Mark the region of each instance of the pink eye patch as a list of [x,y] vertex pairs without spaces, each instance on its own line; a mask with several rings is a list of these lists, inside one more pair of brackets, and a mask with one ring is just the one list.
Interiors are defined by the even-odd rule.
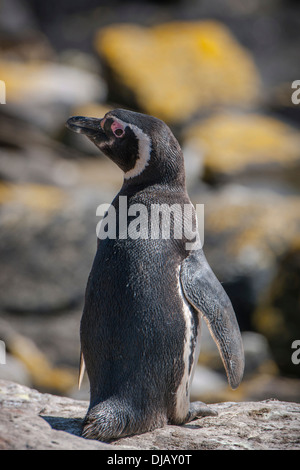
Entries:
[[116,121],[114,121],[111,126],[111,129],[115,136],[117,137],[121,137],[123,136],[125,132],[124,128],[121,124]]

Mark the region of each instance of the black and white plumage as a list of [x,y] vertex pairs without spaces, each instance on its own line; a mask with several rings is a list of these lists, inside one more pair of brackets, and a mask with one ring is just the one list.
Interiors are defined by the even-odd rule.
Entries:
[[[81,349],[90,382],[90,406],[85,419],[83,436],[106,441],[151,430],[169,423],[183,424],[197,417],[213,413],[201,402],[190,403],[189,395],[194,369],[198,359],[201,318],[205,320],[218,347],[232,388],[236,388],[242,379],[244,364],[244,355],[240,332],[230,300],[209,266],[199,245],[188,251],[185,236],[178,240],[172,232],[170,238],[108,238],[100,240],[86,289],[85,304],[81,322]],[[106,114],[103,119],[76,117],[69,118],[67,125],[73,131],[84,134],[106,155],[124,171],[124,180],[122,188],[112,203],[118,219],[120,196],[126,196],[128,209],[134,204],[141,204],[150,210],[152,204],[181,205],[191,205],[186,189],[183,155],[178,143],[168,126],[159,119],[130,111],[118,109]],[[192,206],[194,222],[196,216]]]

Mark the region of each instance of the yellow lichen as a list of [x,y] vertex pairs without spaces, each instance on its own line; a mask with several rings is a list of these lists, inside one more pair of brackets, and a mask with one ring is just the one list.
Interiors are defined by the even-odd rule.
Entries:
[[65,197],[66,197],[62,190],[53,186],[33,184],[20,184],[0,183],[0,205],[8,202],[19,203],[32,209],[43,211],[52,211],[61,208]]
[[30,62],[24,63],[20,61],[12,61],[0,59],[1,80],[5,81],[7,99],[11,103],[18,102],[24,98],[28,99],[35,96],[36,90],[43,86],[43,78],[46,78],[47,74],[47,62]]
[[256,114],[241,114],[219,113],[189,128],[186,134],[186,139],[193,139],[203,151],[205,168],[213,173],[233,173],[252,165],[258,165],[272,163],[288,165],[300,159],[300,134],[293,128],[273,118]]
[[220,23],[212,21],[200,22],[171,22],[150,28],[146,28],[131,24],[118,24],[104,28],[96,35],[95,48],[108,65],[120,87],[124,86],[132,92],[141,109],[169,122],[180,122],[199,110],[217,104],[240,103],[251,103],[257,96],[259,88],[259,75],[250,54],[240,46],[228,29]]

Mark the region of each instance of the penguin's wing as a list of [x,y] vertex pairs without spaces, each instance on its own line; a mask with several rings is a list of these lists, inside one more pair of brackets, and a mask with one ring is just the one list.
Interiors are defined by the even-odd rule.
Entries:
[[191,251],[189,256],[185,259],[181,265],[181,282],[184,294],[188,302],[202,315],[219,350],[227,375],[229,384],[233,389],[237,388],[242,379],[244,370],[244,354],[242,340],[239,328],[232,305],[224,289],[212,271],[201,249],[196,251]]

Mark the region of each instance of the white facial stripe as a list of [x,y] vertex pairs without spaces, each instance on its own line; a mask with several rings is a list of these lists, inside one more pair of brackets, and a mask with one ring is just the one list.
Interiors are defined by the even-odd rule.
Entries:
[[151,154],[151,141],[150,137],[146,134],[138,127],[132,124],[123,121],[117,118],[113,117],[113,119],[119,123],[125,128],[126,126],[130,127],[138,140],[139,156],[134,167],[130,170],[124,174],[125,179],[129,179],[139,175],[142,173],[149,163]]

